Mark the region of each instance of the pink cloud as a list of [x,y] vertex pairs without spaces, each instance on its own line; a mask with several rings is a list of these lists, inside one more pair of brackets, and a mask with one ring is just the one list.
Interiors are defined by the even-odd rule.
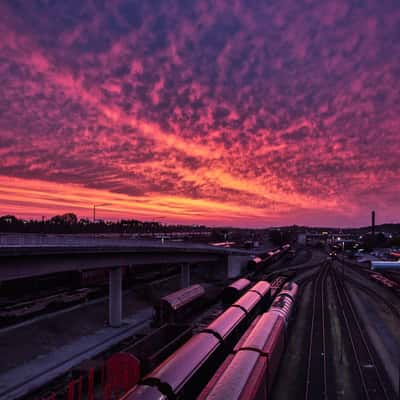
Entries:
[[[400,17],[373,0],[367,8],[352,8],[345,2],[326,4],[311,1],[306,8],[289,1],[267,6],[248,7],[244,1],[222,2],[215,8],[203,0],[182,9],[166,1],[159,7],[143,4],[132,9],[126,1],[120,0],[100,11],[83,1],[83,14],[63,3],[41,15],[34,5],[23,7],[19,15],[12,6],[3,9],[7,20],[0,28],[5,40],[0,48],[2,89],[0,95],[0,188],[7,206],[2,212],[16,210],[27,215],[68,207],[62,196],[50,197],[53,190],[76,193],[70,205],[81,213],[85,212],[82,204],[111,196],[122,206],[107,210],[109,217],[138,213],[145,218],[141,202],[152,202],[151,214],[163,208],[171,221],[207,221],[214,224],[233,222],[242,226],[283,223],[358,224],[371,207],[385,207],[385,215],[396,216],[399,210],[396,200],[399,143],[398,138],[400,98],[397,88],[399,43],[396,22]],[[19,180],[15,187],[26,192],[14,197],[6,187],[7,178]],[[30,188],[42,186],[46,200],[42,208]],[[56,23],[55,15],[70,15],[70,20]],[[380,21],[390,15],[391,22],[384,26]]]

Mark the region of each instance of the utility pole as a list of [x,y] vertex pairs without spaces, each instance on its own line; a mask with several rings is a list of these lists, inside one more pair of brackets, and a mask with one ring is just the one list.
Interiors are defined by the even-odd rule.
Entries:
[[94,204],[93,207],[93,223],[97,222],[96,221],[96,207],[100,207],[112,205],[109,203],[103,203],[101,204]]
[[[341,332],[340,351],[340,364],[344,363],[343,362],[344,343],[343,329]],[[342,284],[344,287],[344,239],[342,242]]]
[[345,245],[343,240],[342,243],[342,276],[343,286],[344,284],[344,255]]

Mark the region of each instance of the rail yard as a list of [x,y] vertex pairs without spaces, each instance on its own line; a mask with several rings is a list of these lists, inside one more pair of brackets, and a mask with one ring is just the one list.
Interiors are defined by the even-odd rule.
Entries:
[[[371,271],[353,262],[321,250],[285,245],[251,257],[239,277],[228,280],[207,280],[198,267],[192,275],[191,286],[179,289],[179,268],[173,265],[162,270],[153,269],[142,273],[124,270],[124,296],[128,296],[135,305],[133,309],[150,308],[135,332],[115,341],[94,356],[89,354],[63,373],[21,396],[17,396],[15,389],[8,391],[0,388],[0,398],[49,399],[176,399],[306,399],[398,399],[400,347],[400,309],[399,278],[396,272]],[[42,286],[23,298],[3,303],[1,308],[3,328],[0,334],[1,343],[16,330],[36,319],[42,325],[55,316],[68,319],[68,309],[79,308],[82,315],[106,302],[105,298],[104,271],[73,276],[67,289],[53,284],[51,294]],[[0,373],[13,368],[11,364],[0,368]],[[137,300],[132,300],[131,293],[138,295]]]

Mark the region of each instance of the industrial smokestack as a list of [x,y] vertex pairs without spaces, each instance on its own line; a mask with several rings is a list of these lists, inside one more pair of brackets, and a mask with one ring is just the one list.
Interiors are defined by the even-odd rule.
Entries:
[[375,211],[372,211],[372,235],[374,238],[375,234]]

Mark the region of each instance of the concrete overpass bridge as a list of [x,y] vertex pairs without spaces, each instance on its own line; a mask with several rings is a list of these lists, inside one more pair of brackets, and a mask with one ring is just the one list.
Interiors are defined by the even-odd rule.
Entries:
[[[109,321],[111,326],[119,327],[122,322],[122,266],[144,266],[152,264],[181,264],[181,285],[187,287],[190,283],[190,265],[213,262],[225,269],[227,277],[234,277],[238,275],[241,269],[248,261],[249,257],[254,251],[229,248],[222,248],[203,244],[184,242],[166,242],[162,240],[110,239],[82,236],[68,235],[1,235],[0,240],[0,282],[15,279],[33,277],[60,272],[104,268],[109,270]],[[266,250],[260,249],[258,253]]]

